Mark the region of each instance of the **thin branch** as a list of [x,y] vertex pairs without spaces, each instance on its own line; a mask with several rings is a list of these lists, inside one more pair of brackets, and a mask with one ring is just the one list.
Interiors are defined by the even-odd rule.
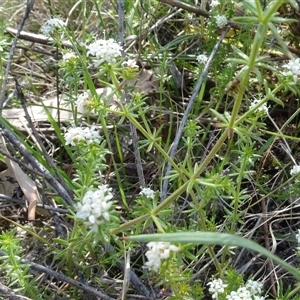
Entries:
[[7,296],[7,299],[12,300],[31,300],[31,298],[28,298],[24,296],[20,295],[19,295],[14,291],[8,287],[1,283],[0,284],[0,295],[4,295]]
[[29,15],[34,5],[35,1],[36,0],[30,0],[32,1],[27,0],[27,4],[25,12],[23,17],[21,21],[15,37],[12,43],[12,44],[7,62],[7,63],[3,80],[1,89],[0,102],[0,115],[2,115],[3,105],[4,107],[6,89],[8,78],[8,76],[10,69],[14,53],[15,48],[21,31],[23,29],[25,22]]
[[[19,34],[19,39],[20,39],[28,41],[35,43],[52,46],[56,43],[55,42],[52,38],[44,36],[45,35],[32,33],[31,32],[21,31]],[[11,27],[7,27],[5,30],[6,33],[12,36],[16,36],[16,35],[18,31],[15,29]],[[67,41],[61,41],[61,43],[62,47],[69,48],[73,48],[73,44]]]
[[[130,122],[130,126],[131,134],[133,145],[135,157],[136,166],[139,180],[139,183],[142,188],[145,187],[145,181],[140,153],[138,147],[138,136],[137,131],[135,126]],[[124,0],[118,0],[118,26],[119,38],[120,46],[122,47],[121,54],[122,52],[122,57],[125,58],[124,45],[124,23],[125,19],[124,10]],[[124,88],[125,102],[128,103],[131,101],[128,91]]]
[[207,11],[202,9],[198,7],[181,1],[173,0],[160,0],[161,3],[167,4],[174,7],[181,8],[185,10],[197,14],[195,15],[200,15],[205,17],[209,19],[210,15]]
[[16,89],[16,93],[17,97],[21,102],[21,104],[25,114],[25,117],[33,134],[33,135],[37,142],[42,152],[45,159],[48,164],[54,171],[61,184],[71,197],[73,197],[73,193],[70,191],[66,185],[64,180],[57,170],[57,168],[50,156],[48,154],[32,121],[27,109],[25,96],[19,83],[18,82],[17,78],[14,77]]
[[[64,275],[64,274],[57,272],[38,264],[30,261],[26,259],[22,259],[21,262],[27,264],[29,264],[31,268],[43,273],[47,274],[59,280],[60,281],[66,282],[90,294],[91,294],[101,298],[99,299],[108,300],[116,300],[99,291],[87,285],[77,281]],[[7,256],[6,252],[0,251],[0,256]]]
[[15,148],[17,150],[29,161],[36,170],[44,176],[47,181],[64,201],[71,206],[73,205],[72,203],[72,199],[69,195],[68,193],[63,187],[43,165],[39,162],[37,160],[34,156],[29,153],[25,147],[12,132],[8,129],[2,124],[0,122],[0,133],[4,135]]
[[[183,130],[189,115],[191,109],[197,96],[198,96],[200,89],[207,76],[211,63],[221,44],[226,35],[230,28],[231,27],[227,27],[223,32],[219,40],[214,47],[202,72],[187,106],[175,137],[170,152],[170,158],[173,160],[176,154],[178,146],[182,136]],[[161,198],[161,203],[166,199],[167,195],[169,179],[167,177],[169,176],[172,166],[170,162],[168,162],[166,169],[162,187]]]

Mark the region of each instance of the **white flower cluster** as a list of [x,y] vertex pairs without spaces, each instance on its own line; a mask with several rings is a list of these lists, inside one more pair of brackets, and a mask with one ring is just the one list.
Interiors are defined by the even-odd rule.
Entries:
[[81,94],[80,94],[75,102],[75,104],[77,107],[78,112],[83,113],[87,110],[87,108],[91,103],[91,96],[89,92],[85,92]]
[[221,15],[219,15],[214,18],[216,18],[216,22],[218,27],[221,28],[225,27],[227,25],[228,21],[226,17],[227,16]]
[[42,34],[48,37],[49,37],[57,30],[64,27],[65,26],[65,22],[64,22],[59,18],[50,18],[41,28],[41,30]]
[[163,259],[165,259],[169,258],[171,250],[175,252],[179,251],[179,248],[174,245],[172,245],[168,242],[150,242],[146,245],[149,249],[145,254],[148,260],[145,264],[145,267],[152,270],[156,272],[158,272],[159,269],[161,265]]
[[[264,104],[257,108],[257,110],[265,113],[266,114],[267,114],[269,109],[266,103],[264,103]],[[251,109],[255,106],[261,101],[257,99],[254,99],[250,106],[249,105],[249,109]]]
[[218,295],[221,293],[224,293],[225,290],[224,290],[228,285],[223,283],[222,279],[218,278],[220,279],[215,279],[207,283],[209,284],[206,285],[210,286],[209,288],[209,292],[212,293],[212,298],[214,299],[218,299]]
[[77,127],[73,127],[68,130],[64,135],[65,141],[66,139],[66,144],[69,145],[75,146],[77,142],[83,141],[87,143],[89,145],[93,143],[101,144],[100,143],[100,138],[98,130],[97,132],[95,126],[91,126],[91,128],[86,127],[86,128]]
[[122,66],[132,69],[136,69],[136,68],[138,69],[139,67],[134,59],[128,59],[128,60],[123,62],[122,65]]
[[[297,240],[298,244],[299,245],[300,245],[300,229],[298,229],[298,232],[295,236]],[[300,247],[298,246],[296,249],[299,251],[300,251]]]
[[147,198],[154,199],[155,195],[155,193],[152,189],[148,188],[142,188],[141,186],[141,192],[138,194],[146,196]]
[[[231,291],[229,295],[225,296],[227,300],[262,300],[266,299],[262,296],[259,295],[262,293],[262,289],[263,285],[260,282],[249,279],[246,284],[245,286],[241,287],[236,291]],[[214,299],[218,299],[219,295],[219,294],[223,294],[225,292],[225,288],[229,285],[224,283],[222,279],[215,279],[211,281],[206,285],[209,285],[209,291],[212,295],[213,300]]]
[[255,281],[251,279],[250,278],[247,282],[245,287],[249,290],[252,295],[262,294],[260,293],[262,293],[262,289],[263,285],[261,282]]
[[76,54],[74,52],[70,51],[68,52],[63,53],[63,61],[68,62],[77,58]]
[[121,55],[121,46],[112,39],[106,40],[100,39],[91,44],[87,46],[88,52],[87,50],[87,55],[90,55],[95,56],[94,63],[95,67],[97,67],[103,63],[104,62],[106,62],[110,64],[115,64],[116,62],[116,58],[120,57]]
[[288,70],[282,73],[286,76],[293,76],[294,83],[295,82],[297,82],[298,78],[298,77],[300,74],[300,58],[296,58],[291,60],[286,64],[281,67],[283,67],[287,69]]
[[205,54],[201,54],[199,55],[198,55],[196,59],[197,59],[197,61],[201,64],[206,64],[206,63],[208,59],[208,58]]
[[98,226],[102,224],[106,221],[110,221],[110,216],[109,211],[113,203],[114,202],[110,201],[113,197],[113,195],[110,190],[113,190],[106,185],[98,186],[98,190],[94,191],[90,190],[86,192],[81,202],[77,204],[76,208],[77,210],[76,216],[77,218],[85,220],[84,224],[90,227],[92,231],[97,232],[98,230]]
[[219,0],[211,0],[210,5],[210,9],[212,10],[219,5],[220,5],[220,4]]
[[290,171],[290,175],[292,176],[297,174],[300,173],[300,166],[298,165],[294,165]]

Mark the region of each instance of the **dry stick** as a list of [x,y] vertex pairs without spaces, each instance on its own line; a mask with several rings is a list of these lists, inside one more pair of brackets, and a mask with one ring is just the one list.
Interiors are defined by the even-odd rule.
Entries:
[[[139,183],[141,187],[145,187],[145,182],[142,165],[140,154],[138,147],[138,138],[136,128],[130,121],[130,126],[133,143],[137,171],[139,179]],[[124,13],[124,0],[118,0],[118,15],[119,19],[118,26],[119,36],[119,40],[121,48],[121,53],[123,58],[125,57],[124,48],[124,22],[125,18]],[[151,297],[151,293],[141,281],[137,275],[130,269],[130,280],[131,282],[139,293],[147,297]],[[128,90],[124,90],[125,99],[126,103],[130,103],[130,97],[127,91]],[[124,262],[119,262],[118,267],[125,273],[125,266]],[[114,248],[111,245],[111,251],[115,252]]]
[[[25,200],[22,200],[7,196],[8,195],[0,194],[0,202],[8,201],[6,202],[9,204],[1,204],[0,207],[6,206],[10,206],[14,205],[13,203],[19,204],[23,206],[27,205],[26,204]],[[57,212],[61,214],[66,214],[70,213],[70,211],[66,209],[58,208],[56,208],[52,206],[41,204],[37,204],[37,207],[52,211]]]
[[175,0],[160,0],[161,3],[167,4],[171,6],[181,8],[185,10],[197,14],[195,15],[200,15],[205,17],[208,18],[210,17],[210,15],[207,11],[200,8],[196,6],[194,6],[184,2]]
[[41,149],[44,157],[49,166],[51,166],[64,189],[69,193],[70,197],[74,196],[72,192],[69,190],[64,181],[64,180],[57,170],[55,165],[53,161],[50,157],[47,152],[33,123],[30,116],[29,115],[26,105],[26,99],[21,87],[16,78],[14,77],[16,88],[16,93],[17,97],[21,102],[21,104],[25,114],[25,117],[33,134]]
[[[21,31],[19,34],[19,39],[30,41],[34,43],[38,43],[40,44],[53,46],[55,43],[55,41],[53,39],[40,34],[36,34],[24,31]],[[16,36],[17,32],[17,30],[11,27],[7,27],[5,30],[5,32],[13,36]],[[73,46],[70,42],[66,41],[61,41],[61,45],[66,48],[73,48]]]
[[12,44],[7,62],[7,63],[1,89],[0,102],[0,116],[2,115],[2,111],[4,106],[5,101],[6,85],[7,87],[8,76],[14,53],[15,48],[21,31],[24,26],[25,22],[29,15],[32,9],[35,2],[35,0],[30,0],[32,1],[27,0],[27,4],[25,12],[23,17],[21,21],[17,32]]
[[[222,42],[230,28],[231,27],[227,27],[223,32],[219,40],[214,47],[212,53],[211,53],[194,90],[179,126],[179,127],[170,150],[170,159],[173,160],[176,154],[178,146],[182,136],[183,130],[189,115],[191,109],[203,83],[207,76],[209,69],[211,63]],[[169,179],[167,177],[169,176],[172,166],[170,162],[168,162],[166,169],[162,187],[161,198],[161,203],[166,199],[167,195]]]
[[[136,165],[139,181],[140,186],[143,188],[145,187],[145,181],[142,164],[140,153],[138,147],[138,137],[136,127],[130,122],[131,137],[132,137]],[[125,19],[124,12],[124,0],[118,0],[118,27],[119,39],[120,45],[122,50],[121,51],[122,57],[125,58],[124,45],[125,45],[124,40],[124,23]],[[125,102],[129,104],[130,100],[131,100],[127,90],[125,88],[124,92],[125,98]]]
[[[30,261],[26,259],[22,259],[21,262],[25,264],[29,264],[31,268],[44,273],[57,279],[61,281],[69,283],[74,286],[78,287],[80,289],[85,291],[90,294],[91,294],[101,298],[99,299],[108,300],[116,300],[99,291],[85,284],[79,282],[73,279],[68,277],[61,273],[54,271],[39,264]],[[0,256],[7,256],[6,252],[0,251]]]
[[24,296],[20,295],[19,295],[14,291],[8,287],[1,283],[0,284],[0,295],[4,295],[7,296],[7,299],[12,300],[33,300],[30,298],[28,298]]
[[[269,280],[270,280],[271,291],[274,297],[278,296],[277,295],[277,292],[275,287],[275,283],[273,271],[273,266],[272,262],[269,258],[267,263],[269,271],[270,272],[270,276]],[[263,227],[264,235],[265,247],[268,251],[270,249],[269,236],[269,232],[268,228],[267,217],[263,217]],[[268,214],[266,205],[265,200],[265,198],[264,197],[261,201],[261,206],[263,215],[265,216]]]
[[67,192],[60,183],[60,182],[56,180],[48,170],[40,163],[37,160],[34,156],[29,153],[25,147],[12,132],[8,129],[2,124],[0,122],[0,133],[4,135],[15,148],[17,150],[27,159],[36,170],[44,176],[47,181],[53,188],[57,193],[68,205],[72,206],[72,199]]

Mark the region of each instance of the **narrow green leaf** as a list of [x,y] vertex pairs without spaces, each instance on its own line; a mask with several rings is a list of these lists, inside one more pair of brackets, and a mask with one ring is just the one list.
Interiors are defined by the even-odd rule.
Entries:
[[210,245],[217,244],[215,245],[232,246],[238,246],[244,248],[250,249],[259,253],[271,259],[276,262],[288,271],[298,279],[300,280],[300,271],[284,261],[263,247],[252,241],[248,239],[239,236],[228,234],[223,233],[207,232],[182,232],[178,233],[158,234],[139,235],[126,237],[127,240],[144,242],[155,241],[160,241],[178,243],[189,243]]

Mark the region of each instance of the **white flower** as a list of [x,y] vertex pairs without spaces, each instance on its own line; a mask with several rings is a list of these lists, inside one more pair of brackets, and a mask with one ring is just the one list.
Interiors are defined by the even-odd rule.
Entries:
[[214,299],[218,299],[218,294],[223,293],[224,293],[224,287],[225,289],[228,285],[223,283],[223,280],[219,278],[220,279],[215,279],[207,283],[207,285],[211,286],[209,288],[209,292],[212,293],[212,298]]
[[[262,104],[259,108],[258,106],[257,110],[263,112],[267,114],[268,113],[268,109],[269,109],[266,103]],[[254,99],[249,107],[249,109],[251,109],[255,106],[261,101],[257,99]]]
[[[295,236],[297,240],[298,244],[300,244],[300,229],[298,229],[298,232]],[[300,251],[300,247],[295,248],[299,251]]]
[[252,296],[250,292],[245,288],[247,287],[241,287],[236,291],[238,292],[232,291],[227,297],[226,295],[226,299],[231,300],[252,300]]
[[141,187],[142,190],[141,191],[139,194],[141,195],[145,195],[147,198],[154,199],[156,193],[151,189],[149,188],[143,188]]
[[300,229],[298,229],[298,232],[295,237],[296,237],[297,240],[300,245]]
[[222,15],[218,15],[217,17],[216,15],[216,22],[218,27],[221,28],[222,28],[227,25],[228,21],[226,17],[227,16]]
[[95,67],[97,67],[104,62],[106,62],[110,64],[115,64],[116,62],[116,58],[120,57],[121,55],[121,46],[120,46],[112,39],[106,40],[102,40],[102,39],[96,41],[88,46],[87,45],[88,52],[87,50],[87,55],[91,55],[97,57],[94,59],[94,63]]
[[298,78],[298,75],[300,75],[300,58],[296,58],[289,61],[290,62],[282,66],[283,67],[289,70],[285,71],[287,72],[283,72],[284,75],[289,76],[293,76],[294,82],[297,82]]
[[298,174],[300,171],[300,166],[298,165],[294,165],[290,171],[290,175],[292,176]]
[[128,59],[128,60],[123,62],[122,65],[122,66],[132,69],[138,68],[137,69],[140,67],[135,63],[137,62],[133,59]]
[[75,146],[77,142],[84,141],[89,145],[93,143],[101,144],[100,143],[100,139],[99,132],[94,130],[96,130],[95,126],[91,126],[91,128],[85,127],[87,128],[82,129],[81,127],[73,127],[68,130],[64,135],[66,142],[67,146],[69,143],[70,145]]
[[71,51],[69,52],[67,52],[63,53],[63,61],[68,62],[73,59],[76,59],[77,57],[75,53]]
[[80,94],[75,102],[76,107],[77,105],[77,109],[80,113],[84,113],[89,105],[91,104],[91,96],[89,92],[85,92],[81,94]]
[[172,245],[168,242],[150,242],[146,245],[149,249],[145,254],[148,260],[145,264],[145,268],[146,267],[153,270],[153,271],[157,272],[161,265],[163,259],[167,259],[170,255],[170,251],[174,251],[175,252],[179,251],[179,248],[174,245]]
[[197,59],[197,61],[201,64],[206,64],[206,63],[208,59],[208,58],[205,54],[201,54],[199,55],[198,55],[196,59]]
[[251,296],[252,296],[249,290],[248,291],[246,287],[240,287],[237,291],[237,293],[238,297],[242,300],[252,300]]
[[251,279],[249,279],[246,284],[245,287],[249,290],[252,295],[261,294],[263,285],[261,282],[255,281]]
[[219,0],[211,0],[210,6],[211,10],[219,5],[220,5],[220,4]]
[[50,37],[56,30],[64,27],[65,26],[65,22],[64,22],[59,18],[51,18],[41,27],[41,31],[45,36]]
[[254,300],[265,300],[265,297],[262,296],[258,296],[254,295]]
[[227,294],[226,299],[231,300],[240,300],[240,298],[237,293],[238,292],[233,291],[228,295]]
[[113,194],[111,192],[112,189],[107,187],[107,185],[103,185],[98,187],[97,191],[88,190],[80,203],[77,203],[76,207],[77,211],[76,216],[77,218],[85,220],[84,224],[92,228],[90,230],[97,232],[98,230],[98,226],[102,224],[106,221],[110,221],[110,216],[109,211],[113,203],[111,200],[113,198]]

